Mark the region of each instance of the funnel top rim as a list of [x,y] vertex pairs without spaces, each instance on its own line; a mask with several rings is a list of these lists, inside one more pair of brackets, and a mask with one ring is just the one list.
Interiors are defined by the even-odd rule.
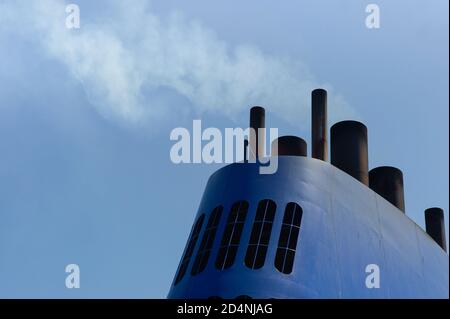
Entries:
[[366,131],[367,131],[367,126],[363,123],[359,121],[355,120],[345,120],[337,122],[331,126],[331,130],[333,130],[343,128],[349,128],[347,127],[356,128],[362,129]]
[[378,166],[373,168],[369,171],[369,175],[372,172],[387,171],[392,172],[390,173],[395,172],[399,173],[403,175],[403,174],[402,170],[396,167],[392,166]]

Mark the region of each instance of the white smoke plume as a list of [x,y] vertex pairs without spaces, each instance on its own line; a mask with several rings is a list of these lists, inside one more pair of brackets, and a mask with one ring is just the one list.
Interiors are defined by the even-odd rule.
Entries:
[[[232,46],[220,40],[213,31],[200,23],[176,13],[163,20],[151,12],[148,1],[134,1],[132,6],[121,1],[109,1],[104,3],[114,16],[109,19],[86,15],[81,6],[81,29],[68,29],[64,26],[67,15],[65,11],[67,3],[59,0],[3,1],[0,5],[0,32],[13,32],[32,38],[50,58],[55,59],[66,66],[69,72],[81,82],[90,101],[104,116],[133,124],[157,120],[172,112],[192,112],[197,115],[206,112],[221,113],[235,119],[251,105],[263,105],[287,121],[309,123],[310,91],[317,87],[325,87],[331,90],[329,105],[333,104],[333,113],[339,117],[354,116],[353,112],[342,97],[334,93],[331,87],[317,83],[301,61],[264,54],[257,48],[247,45]],[[170,94],[190,104],[190,110],[178,110]]]

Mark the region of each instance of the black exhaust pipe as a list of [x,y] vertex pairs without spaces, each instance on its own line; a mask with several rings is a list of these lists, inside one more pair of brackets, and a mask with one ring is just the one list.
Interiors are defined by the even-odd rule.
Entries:
[[355,178],[365,185],[369,186],[368,165],[368,153],[367,130],[365,125],[356,121],[344,121],[334,124],[331,128],[331,164],[342,170]]
[[434,240],[441,248],[447,251],[446,246],[445,226],[443,209],[435,207],[433,208],[429,208],[425,210],[425,217],[426,231]]
[[274,140],[271,147],[272,149],[272,156],[281,156],[285,155],[292,156],[307,156],[307,145],[306,141],[299,137],[295,136],[283,136]]
[[369,173],[369,187],[377,193],[395,206],[403,212],[405,212],[404,194],[404,190],[403,177],[402,171],[397,168],[393,167],[384,166],[372,169]]
[[258,129],[263,128],[265,129],[265,108],[258,106],[253,106],[250,111],[250,128],[254,130],[254,138],[252,138],[252,134],[249,134],[249,144],[252,151],[256,159],[264,156],[265,144],[265,130],[259,131]]
[[311,128],[312,150],[312,157],[320,160],[327,161],[328,157],[327,129],[327,91],[323,89],[316,89],[312,91],[312,98],[311,102],[312,110],[312,123]]
[[248,161],[248,156],[247,152],[248,146],[249,144],[248,139],[244,139],[244,163],[247,163]]

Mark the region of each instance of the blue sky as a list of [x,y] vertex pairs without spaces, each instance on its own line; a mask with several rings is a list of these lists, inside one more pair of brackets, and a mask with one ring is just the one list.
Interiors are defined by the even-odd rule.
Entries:
[[[407,215],[423,227],[423,209],[432,206],[444,207],[447,224],[449,206],[448,91],[448,1],[374,1],[381,9],[381,29],[365,28],[365,8],[369,1],[245,1],[127,1],[74,1],[81,9],[81,29],[71,30],[64,29],[64,2],[55,0],[29,1],[0,0],[0,223],[0,297],[166,297],[207,179],[220,165],[174,165],[170,160],[170,131],[177,127],[191,127],[193,119],[201,119],[204,126],[223,128],[247,125],[249,105],[266,106],[268,126],[280,127],[280,134],[297,134],[309,140],[309,95],[312,88],[322,85],[330,91],[329,112],[330,124],[345,118],[359,119],[369,127],[369,166],[392,165],[404,170]],[[81,269],[81,289],[65,289],[65,265],[77,263]]]

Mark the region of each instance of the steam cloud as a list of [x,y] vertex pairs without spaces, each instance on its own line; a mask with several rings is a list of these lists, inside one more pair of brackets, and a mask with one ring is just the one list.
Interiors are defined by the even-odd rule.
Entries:
[[[219,39],[213,31],[196,21],[190,20],[176,13],[163,20],[150,11],[148,1],[134,1],[132,6],[123,4],[123,1],[109,1],[105,4],[113,15],[110,19],[92,17],[81,10],[81,29],[69,29],[65,28],[66,12],[66,3],[58,0],[41,0],[37,1],[12,1],[0,4],[0,32],[14,32],[32,38],[51,57],[64,64],[67,68],[82,84],[91,104],[97,108],[104,116],[133,124],[145,123],[150,120],[157,120],[172,112],[192,112],[196,114],[207,112],[221,113],[234,119],[251,105],[264,105],[287,121],[298,123],[302,118],[307,124],[311,90],[319,86],[329,88],[333,113],[339,117],[354,116],[353,112],[341,96],[334,94],[331,87],[317,83],[307,69],[300,61],[267,55],[254,47],[246,45],[232,47]],[[190,105],[190,110],[178,110],[171,96],[175,96]]]

